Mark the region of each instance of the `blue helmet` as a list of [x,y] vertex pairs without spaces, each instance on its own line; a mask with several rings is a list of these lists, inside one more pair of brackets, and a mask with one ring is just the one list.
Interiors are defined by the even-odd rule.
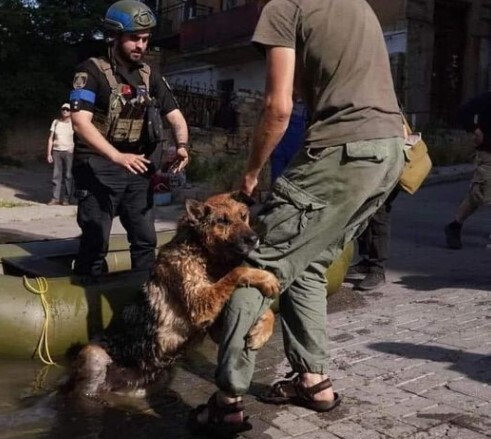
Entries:
[[139,1],[133,0],[120,0],[110,6],[107,11],[104,20],[103,25],[106,31],[117,33],[129,33],[149,30],[156,26],[156,17],[149,7]]

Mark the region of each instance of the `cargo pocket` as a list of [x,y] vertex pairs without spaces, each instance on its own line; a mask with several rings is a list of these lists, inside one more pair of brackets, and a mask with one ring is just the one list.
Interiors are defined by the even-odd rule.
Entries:
[[376,163],[380,163],[385,160],[388,156],[388,145],[379,141],[375,143],[371,141],[359,141],[361,142],[346,143],[346,155],[349,160],[364,160]]
[[282,251],[286,250],[291,247],[296,239],[301,236],[308,224],[315,216],[318,211],[326,207],[326,203],[322,200],[297,187],[282,176],[275,183],[271,197],[261,215],[264,219],[259,226],[259,232],[266,244]]

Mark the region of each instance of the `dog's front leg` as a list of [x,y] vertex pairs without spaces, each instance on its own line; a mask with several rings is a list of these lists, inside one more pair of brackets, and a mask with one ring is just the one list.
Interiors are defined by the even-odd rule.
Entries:
[[231,281],[235,283],[235,287],[241,286],[254,287],[260,290],[261,293],[266,297],[273,297],[279,294],[280,290],[280,284],[276,276],[268,271],[260,269],[248,267],[237,267],[224,277],[231,276]]
[[258,288],[264,296],[271,297],[279,293],[280,289],[280,284],[277,278],[271,273],[265,270],[247,267],[236,267],[226,275],[213,284],[202,288],[197,292],[191,312],[191,317],[196,325],[201,325],[207,322],[213,322],[217,317],[235,289],[241,286],[248,286]]

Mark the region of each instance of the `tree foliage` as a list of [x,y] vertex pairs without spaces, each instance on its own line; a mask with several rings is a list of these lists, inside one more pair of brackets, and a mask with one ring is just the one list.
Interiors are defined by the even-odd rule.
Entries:
[[105,11],[114,0],[0,0],[0,78],[1,82],[0,93],[0,133],[13,117],[20,116],[27,117],[57,110],[60,103],[67,100],[75,66],[83,58],[94,52],[98,46],[104,46],[101,37],[101,24]]

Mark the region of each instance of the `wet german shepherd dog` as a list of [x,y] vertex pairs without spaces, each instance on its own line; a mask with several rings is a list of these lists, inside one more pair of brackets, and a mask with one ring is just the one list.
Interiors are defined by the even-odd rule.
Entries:
[[[172,240],[160,248],[152,273],[135,302],[125,308],[117,324],[110,326],[102,336],[82,348],[75,359],[71,375],[63,390],[82,395],[91,396],[110,391],[129,392],[147,388],[152,384],[165,378],[166,373],[178,356],[191,342],[201,339],[219,315],[224,305],[238,286],[247,285],[256,287],[266,296],[271,297],[279,292],[279,283],[275,276],[267,271],[241,266],[242,258],[258,244],[258,238],[249,225],[249,209],[241,193],[227,193],[213,196],[204,202],[186,200],[186,212],[179,221],[176,233]],[[256,349],[263,345],[272,333],[274,316],[269,310],[259,320],[249,333],[247,348]]]

